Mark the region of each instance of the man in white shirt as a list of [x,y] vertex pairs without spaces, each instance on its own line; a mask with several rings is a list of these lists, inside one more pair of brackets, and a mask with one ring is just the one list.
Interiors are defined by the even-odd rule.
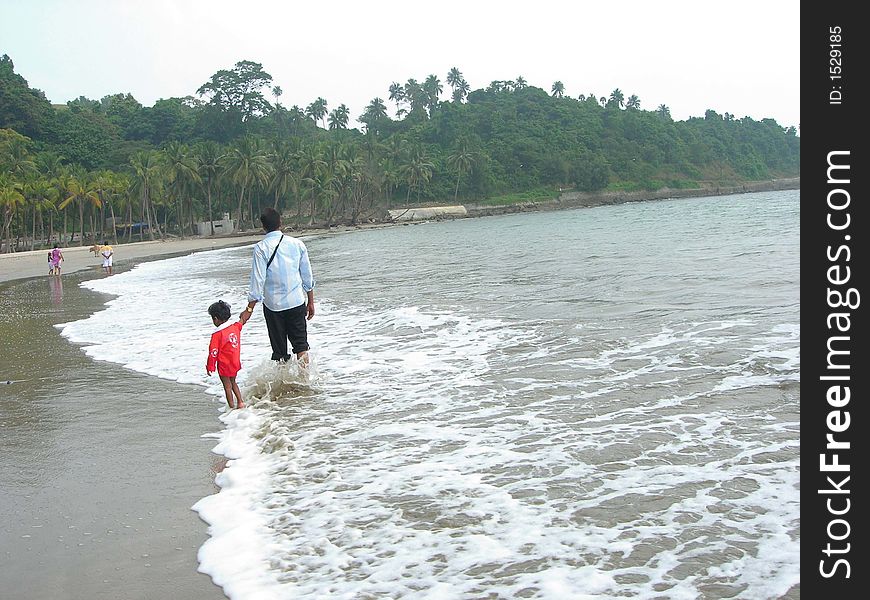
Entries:
[[307,320],[314,318],[314,290],[315,284],[305,244],[301,240],[283,234],[280,229],[280,214],[270,207],[266,207],[260,217],[267,235],[254,246],[248,304],[239,317],[242,324],[246,323],[258,302],[263,302],[263,310],[272,349],[271,360],[284,361],[289,359],[288,342],[301,365],[307,365],[309,346],[307,338]]

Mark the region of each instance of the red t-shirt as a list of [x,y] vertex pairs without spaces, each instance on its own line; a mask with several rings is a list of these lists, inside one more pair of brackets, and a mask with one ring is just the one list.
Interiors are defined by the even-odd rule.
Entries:
[[235,377],[241,368],[240,359],[240,338],[242,326],[242,322],[236,322],[229,326],[214,332],[211,337],[207,366],[208,372],[214,372],[216,366],[218,374],[227,377]]

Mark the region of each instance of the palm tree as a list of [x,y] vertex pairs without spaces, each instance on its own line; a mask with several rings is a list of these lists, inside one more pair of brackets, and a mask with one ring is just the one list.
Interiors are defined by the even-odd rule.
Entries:
[[180,142],[172,141],[167,144],[162,153],[166,166],[168,178],[167,182],[170,192],[177,202],[177,215],[179,234],[183,240],[184,236],[184,221],[183,214],[184,196],[190,196],[194,187],[200,183],[200,177],[198,173],[197,166],[188,147]]
[[[139,238],[141,242],[144,238],[144,224],[148,226],[150,240],[154,240],[153,230],[155,226],[162,240],[163,235],[153,204],[153,194],[160,184],[160,164],[159,155],[153,151],[138,151],[131,159],[131,166],[133,167],[132,190],[138,193],[141,203],[141,216],[142,220],[140,224]],[[132,226],[129,234],[132,234]],[[154,218],[152,224],[152,213]]]
[[526,88],[528,84],[524,77],[520,76],[518,76],[515,82],[515,88],[516,90],[520,90]]
[[110,171],[104,171],[98,180],[98,184],[101,188],[104,195],[100,197],[103,202],[109,206],[112,224],[112,233],[113,243],[117,245],[117,233],[115,209],[116,201],[125,197],[131,182],[127,175]]
[[327,105],[327,101],[321,97],[319,97],[306,108],[306,114],[314,120],[315,124],[319,120],[324,119],[324,130],[326,126],[325,118],[328,114]]
[[203,186],[207,199],[208,220],[210,225],[210,235],[214,237],[213,208],[212,198],[215,185],[222,174],[223,154],[221,148],[214,141],[206,141],[196,146],[194,152],[194,162],[199,178],[199,182]]
[[[352,173],[353,160],[355,156],[354,151],[340,143],[328,144],[325,152],[324,161],[326,165],[321,180],[324,185],[320,195],[324,207],[327,213],[327,227],[331,227],[333,218],[338,208],[345,200]],[[332,202],[335,198],[336,202]]]
[[379,133],[379,124],[387,118],[386,107],[383,100],[376,97],[367,105],[364,114],[359,117],[359,121],[365,124],[367,132]]
[[417,199],[419,203],[420,190],[421,184],[429,181],[434,171],[434,165],[421,147],[416,147],[410,152],[408,161],[402,168],[402,172],[405,178],[408,182],[408,188],[406,200],[406,206],[409,202],[411,189],[416,187],[417,193]]
[[430,74],[422,85],[423,96],[423,100],[431,117],[434,111],[438,107],[440,93],[443,91],[443,87],[436,75]]
[[389,99],[396,103],[397,113],[401,110],[401,103],[405,101],[405,90],[403,86],[397,82],[393,82],[389,88]]
[[[270,174],[270,167],[266,152],[262,149],[258,139],[250,135],[246,135],[232,144],[224,158],[225,167],[228,176],[239,188],[238,215],[238,221],[240,229],[243,221],[243,203],[246,193],[256,184],[264,184],[268,181]],[[252,228],[256,228],[253,212],[249,207]],[[248,198],[250,205],[250,194]]]
[[463,79],[457,84],[457,86],[453,91],[452,98],[455,104],[460,104],[470,91],[470,87],[468,83]]
[[422,87],[415,79],[411,78],[406,82],[404,89],[404,96],[406,100],[410,105],[410,112],[413,113],[424,110],[427,104],[427,96]]
[[671,115],[669,107],[664,104],[660,104],[657,108],[656,113],[661,117],[669,120],[671,119]]
[[[77,174],[70,176],[66,181],[66,198],[60,202],[59,207],[61,210],[73,203],[77,204],[79,209],[80,229],[80,246],[85,245],[84,210],[86,205],[90,207],[101,207],[102,203],[91,178],[87,173],[82,171]],[[92,225],[92,237],[95,237],[95,232]]]
[[458,191],[461,175],[472,171],[475,154],[469,150],[467,140],[461,140],[458,145],[454,153],[447,157],[447,163],[450,168],[455,168],[457,172],[457,176],[454,194],[454,205],[458,196]]
[[553,83],[551,90],[552,96],[560,98],[563,97],[565,89],[564,85],[561,81],[557,81]]
[[347,127],[349,116],[349,108],[343,103],[329,114],[329,130],[340,129],[347,129]]
[[631,110],[640,110],[640,100],[637,95],[631,95],[628,99],[625,104],[626,109]]
[[11,236],[11,224],[19,208],[25,206],[25,197],[21,194],[19,185],[15,183],[10,179],[0,178],[0,205],[3,211],[3,233],[6,239],[6,252],[10,254],[13,250]]
[[446,78],[447,83],[454,91],[460,82],[463,81],[463,77],[461,73],[457,67],[452,67],[449,71]]
[[317,144],[313,144],[303,149],[300,159],[300,174],[310,200],[310,216],[309,225],[314,226],[316,216],[317,190],[322,188],[321,175],[326,167],[326,163],[323,157],[322,147]]
[[297,105],[293,105],[288,112],[289,117],[292,122],[294,126],[294,135],[298,135],[298,127],[299,123],[305,119],[305,112]]
[[622,92],[618,87],[611,92],[609,100],[607,102],[607,106],[614,106],[621,109],[624,105],[624,96]]
[[35,249],[36,232],[37,222],[39,222],[41,231],[40,237],[44,239],[44,222],[42,218],[43,213],[55,209],[54,201],[57,197],[57,192],[50,180],[41,175],[29,177],[25,182],[22,190],[27,204],[30,204],[33,213],[31,235],[30,250]]
[[272,149],[269,155],[272,176],[268,186],[274,193],[274,198],[273,209],[278,210],[279,199],[296,186],[297,180],[294,176],[296,175],[296,164],[297,148],[286,142],[279,140],[275,140],[272,145]]

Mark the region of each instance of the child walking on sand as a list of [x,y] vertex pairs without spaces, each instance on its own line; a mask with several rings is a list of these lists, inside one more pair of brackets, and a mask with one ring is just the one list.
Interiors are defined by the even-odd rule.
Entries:
[[[242,322],[237,322],[221,327],[229,320],[231,313],[230,305],[221,300],[209,305],[208,312],[218,330],[212,334],[210,343],[206,369],[209,376],[216,370],[223,385],[227,403],[230,409],[245,407],[240,390],[236,382],[236,376],[241,367],[240,362],[240,337],[242,326]],[[236,399],[235,407],[233,403],[234,394]]]

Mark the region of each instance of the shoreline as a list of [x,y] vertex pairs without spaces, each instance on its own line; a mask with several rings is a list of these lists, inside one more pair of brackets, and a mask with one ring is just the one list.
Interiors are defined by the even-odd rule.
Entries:
[[[4,356],[0,402],[3,424],[0,499],[7,508],[0,520],[0,555],[5,565],[0,571],[0,589],[14,590],[20,598],[67,598],[71,600],[114,600],[118,598],[182,597],[191,600],[214,600],[227,597],[210,577],[198,571],[197,551],[208,538],[207,526],[191,508],[194,503],[219,491],[214,481],[227,459],[214,453],[214,436],[220,429],[221,399],[207,395],[201,387],[152,377],[91,357],[62,335],[56,325],[84,319],[102,309],[111,296],[82,288],[81,282],[102,274],[81,271],[61,277],[41,277],[0,284],[0,304],[7,318],[0,320],[0,333],[9,344]],[[119,272],[130,270],[130,264],[119,267]]]
[[[311,228],[296,230],[281,228],[285,233],[303,239],[367,229],[420,223],[426,220],[441,220],[490,216],[526,212],[562,210],[668,199],[727,195],[765,191],[780,191],[800,188],[800,177],[745,183],[738,186],[715,186],[686,189],[663,188],[655,191],[611,192],[563,192],[558,198],[548,201],[519,203],[502,206],[464,204],[466,216],[441,215],[425,219],[395,221],[387,219],[355,225],[337,225],[331,228]],[[155,258],[189,254],[201,251],[253,244],[263,238],[263,231],[241,231],[225,236],[176,238],[119,244],[115,247],[115,268]],[[47,276],[46,249],[0,254],[0,284],[11,281]],[[62,275],[85,270],[101,271],[101,259],[90,254],[90,246],[63,247]]]
[[580,192],[572,191],[562,192],[558,198],[548,201],[518,203],[504,206],[494,206],[470,204],[465,205],[469,217],[486,216],[524,212],[559,210],[578,208],[588,208],[633,202],[641,202],[670,199],[721,196],[767,191],[780,191],[800,189],[800,177],[750,182],[729,186],[706,186],[698,188],[677,189],[673,188],[663,188],[653,191],[642,190],[629,192],[623,191]]
[[[253,244],[263,239],[264,231],[247,231],[225,236],[176,238],[119,244],[113,247],[115,251],[113,266],[115,270],[153,259],[191,254],[204,251]],[[36,278],[48,277],[46,256],[47,250],[42,249],[0,255],[0,283]],[[84,271],[92,271],[98,275],[102,275],[102,259],[93,255],[90,251],[90,246],[61,247],[65,258],[61,265],[61,276]],[[355,226],[337,226],[330,229],[304,229],[294,231],[282,228],[285,233],[301,239],[311,239],[319,236],[336,234],[376,227],[390,226],[394,223],[378,223]]]

